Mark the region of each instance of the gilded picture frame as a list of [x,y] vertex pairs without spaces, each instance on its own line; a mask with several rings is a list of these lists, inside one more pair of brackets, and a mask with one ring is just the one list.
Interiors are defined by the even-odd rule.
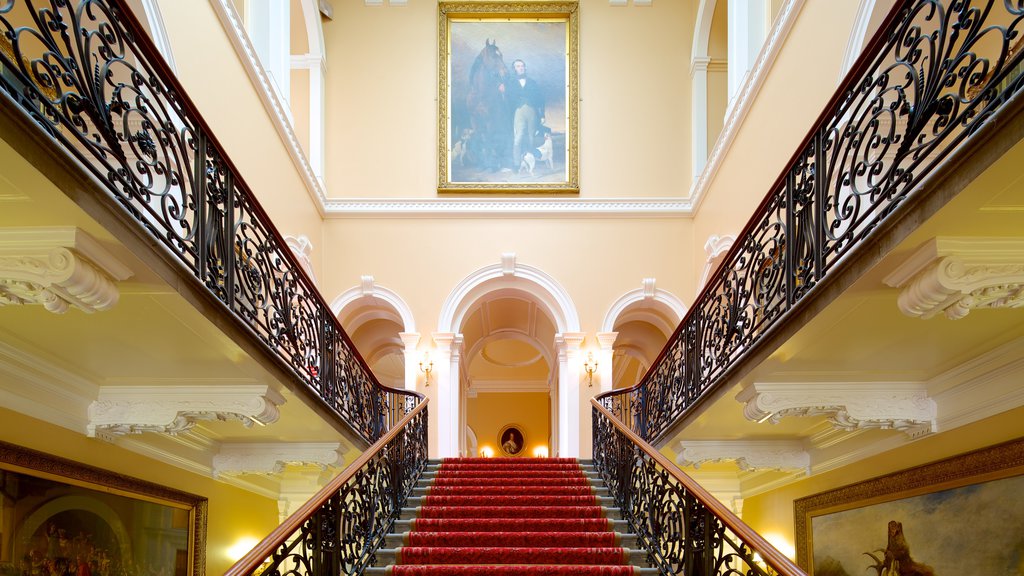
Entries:
[[1018,537],[1024,532],[1024,506],[1019,495],[1024,492],[1024,438],[879,477],[799,499],[794,502],[794,526],[798,564],[814,576],[832,576],[857,575],[886,576],[908,571],[925,574],[971,574],[1017,573],[1024,565],[1018,565],[1024,557],[1024,541]]
[[526,447],[526,439],[523,427],[517,424],[508,424],[502,428],[497,437],[497,444],[504,455],[510,457],[519,457],[524,454]]
[[0,574],[73,573],[111,574],[116,573],[144,574],[157,573],[178,576],[204,576],[206,563],[207,502],[205,498],[14,445],[0,442]]
[[579,194],[578,135],[578,1],[531,0],[514,2],[468,1],[438,3],[439,54],[438,111],[438,194]]

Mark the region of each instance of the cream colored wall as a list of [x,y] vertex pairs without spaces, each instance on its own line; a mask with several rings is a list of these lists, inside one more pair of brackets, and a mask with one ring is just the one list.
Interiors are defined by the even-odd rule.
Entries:
[[[678,196],[685,193],[690,178],[689,71],[690,34],[678,31],[692,29],[692,8],[685,2],[656,2],[651,8],[612,8],[606,0],[581,0],[580,5],[579,71],[580,99],[580,177],[582,197]],[[328,107],[326,123],[327,177],[329,195],[337,197],[435,197],[437,179],[437,7],[435,2],[411,2],[401,9],[364,6],[362,2],[335,3],[335,18],[324,25],[328,67],[326,86]]]
[[478,448],[490,447],[496,457],[504,456],[498,444],[498,435],[505,426],[511,424],[518,424],[524,433],[525,447],[521,455],[529,457],[533,455],[535,448],[544,446],[550,448],[551,432],[549,419],[551,400],[547,393],[481,393],[475,398],[469,398],[467,402],[467,425],[474,430],[478,441]]
[[[753,208],[762,200],[836,89],[836,80],[858,5],[857,2],[811,2],[805,3],[769,74],[703,199],[694,221],[694,239],[700,247],[710,235],[737,234],[751,216]],[[820,81],[807,81],[809,71]],[[704,266],[702,253],[697,259],[697,266]]]
[[1018,438],[1022,433],[1021,422],[1024,417],[1024,408],[1017,408],[994,417],[943,433],[932,435],[897,449],[788,485],[783,488],[745,499],[743,505],[743,520],[762,535],[778,535],[791,544],[795,542],[794,527],[794,503],[796,499],[837,488],[860,481],[925,464],[955,455]]
[[149,459],[111,444],[34,419],[0,407],[0,440],[20,446],[194,494],[208,499],[206,574],[223,574],[235,562],[227,556],[227,549],[243,538],[262,539],[278,525],[277,502],[205,477],[187,472],[179,468]]
[[[690,221],[679,219],[483,219],[334,219],[326,221],[324,242],[330,264],[320,282],[328,301],[360,283],[360,275],[372,275],[379,284],[393,290],[411,307],[421,339],[420,349],[430,347],[430,335],[437,330],[442,306],[454,288],[466,277],[481,268],[499,263],[502,252],[516,252],[517,263],[539,268],[560,283],[572,298],[587,338],[583,348],[597,349],[596,333],[612,304],[625,293],[640,287],[643,277],[656,277],[658,288],[676,294],[688,305],[695,283]],[[587,388],[584,380],[580,394],[580,423],[587,431],[591,422],[589,399],[599,388]],[[437,385],[420,389],[431,398],[430,423],[431,445],[436,450],[437,418]],[[590,454],[590,437],[580,437],[585,454]]]
[[282,233],[288,235],[306,235],[315,243],[311,256],[317,276],[322,273],[321,219],[318,210],[286,148],[256,92],[210,3],[206,2],[184,2],[163,0],[159,5],[173,47],[178,77],[245,180]]

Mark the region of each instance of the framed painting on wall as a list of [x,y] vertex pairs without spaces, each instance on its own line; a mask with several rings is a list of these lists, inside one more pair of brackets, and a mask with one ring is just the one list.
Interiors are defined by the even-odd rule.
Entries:
[[5,443],[0,443],[0,575],[79,575],[159,574],[167,576],[200,576],[205,573],[206,499],[165,487]]
[[498,436],[498,444],[502,451],[506,456],[515,457],[519,456],[525,451],[525,436],[521,426],[514,424],[504,426]]
[[1003,444],[800,499],[794,503],[798,564],[815,576],[902,576],[907,574],[941,576],[949,574],[1024,574],[1024,462],[1024,439]]
[[439,88],[438,193],[578,193],[578,37],[577,2],[537,0],[513,2],[439,2]]

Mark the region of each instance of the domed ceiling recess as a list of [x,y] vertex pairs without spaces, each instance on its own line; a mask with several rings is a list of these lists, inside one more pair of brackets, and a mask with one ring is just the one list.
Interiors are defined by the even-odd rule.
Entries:
[[467,384],[472,392],[513,392],[550,390],[555,355],[554,340],[556,330],[553,322],[539,306],[527,295],[512,291],[501,291],[480,302],[479,306],[468,315],[462,327],[467,368],[465,375]]

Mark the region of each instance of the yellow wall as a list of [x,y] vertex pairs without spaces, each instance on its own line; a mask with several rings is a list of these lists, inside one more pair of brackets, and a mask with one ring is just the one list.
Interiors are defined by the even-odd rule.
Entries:
[[207,550],[207,574],[221,574],[234,563],[227,555],[227,549],[243,537],[262,539],[278,525],[277,502],[214,480],[142,456],[101,440],[88,438],[82,434],[43,422],[0,407],[0,440],[13,444],[198,495],[208,499]]
[[496,457],[504,457],[498,444],[498,435],[506,425],[515,424],[520,425],[524,435],[526,444],[521,456],[532,457],[536,448],[542,446],[546,447],[553,453],[550,444],[550,397],[547,392],[531,393],[480,393],[478,397],[469,399],[467,405],[467,425],[477,434],[478,448],[490,447]]

